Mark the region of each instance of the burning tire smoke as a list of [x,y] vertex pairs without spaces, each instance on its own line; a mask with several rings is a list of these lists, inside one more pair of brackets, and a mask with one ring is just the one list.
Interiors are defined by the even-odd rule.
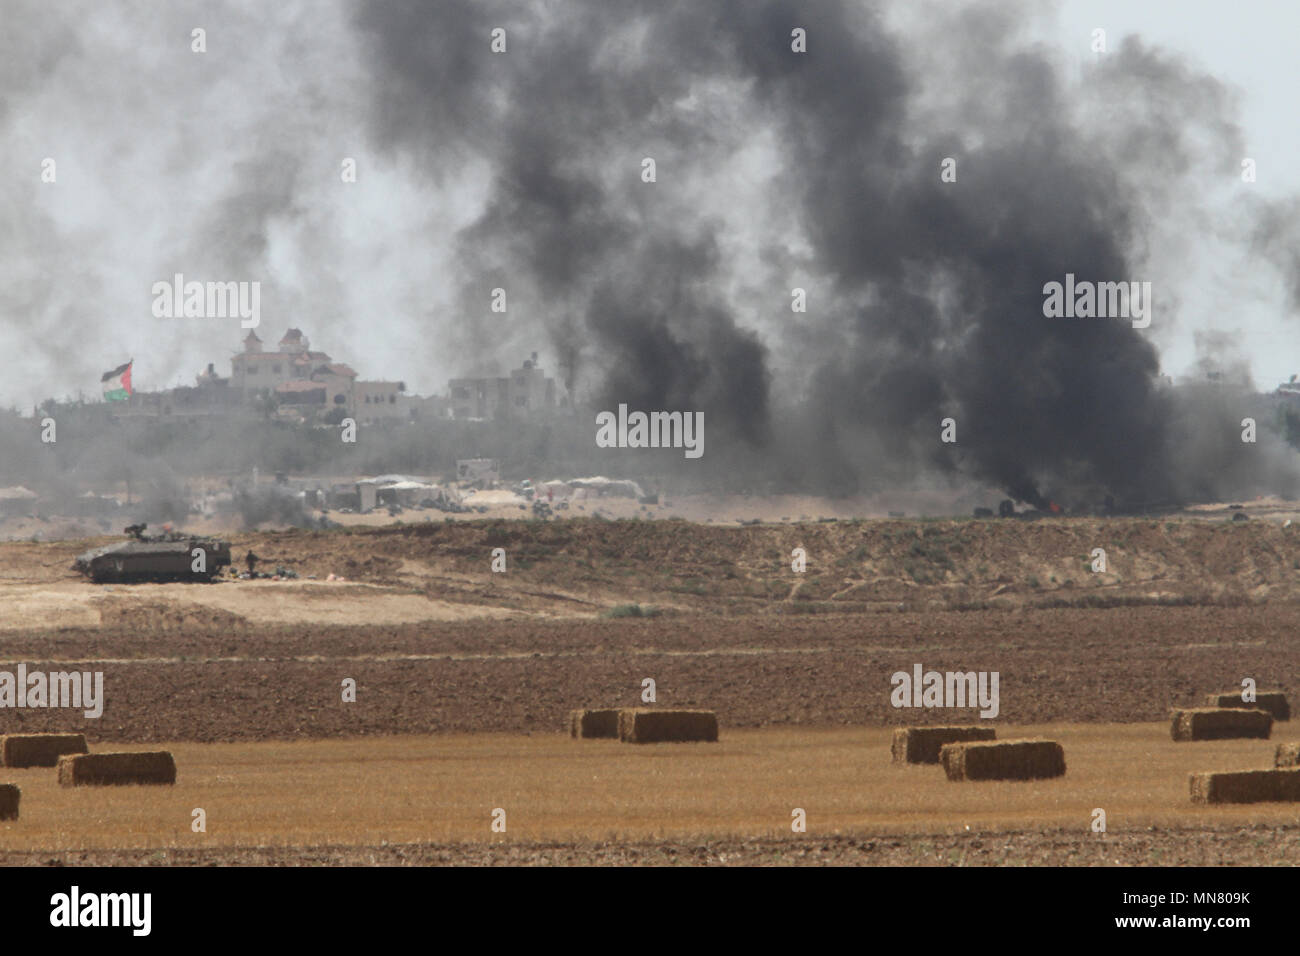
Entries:
[[[456,237],[465,310],[478,313],[489,289],[504,285],[547,323],[569,387],[598,406],[703,410],[721,458],[810,491],[849,492],[934,471],[997,486],[1019,501],[1154,501],[1297,488],[1296,456],[1279,441],[1246,447],[1238,440],[1246,390],[1206,395],[1165,385],[1153,339],[1122,320],[1044,317],[1043,285],[1070,273],[1082,282],[1154,281],[1154,330],[1178,321],[1177,274],[1154,275],[1152,249],[1178,230],[1214,214],[1205,184],[1232,181],[1243,151],[1231,97],[1216,81],[1132,37],[1071,80],[1054,54],[1018,38],[1028,7],[976,3],[947,19],[941,33],[902,36],[856,5],[832,0],[661,5],[633,0],[566,0],[543,11],[463,0],[359,6],[355,22],[376,71],[370,127],[375,144],[420,163],[434,184],[456,165],[479,164],[488,182],[479,215]],[[1276,216],[1254,209],[1269,227],[1242,232],[1284,247]],[[497,26],[509,39],[504,56],[482,52]],[[789,289],[807,287],[808,312],[791,314]],[[939,443],[939,422],[952,417],[958,441]],[[639,177],[643,156],[657,161],[655,182]],[[807,53],[792,51],[793,29],[806,30]],[[955,159],[956,181],[940,180],[943,160]]]

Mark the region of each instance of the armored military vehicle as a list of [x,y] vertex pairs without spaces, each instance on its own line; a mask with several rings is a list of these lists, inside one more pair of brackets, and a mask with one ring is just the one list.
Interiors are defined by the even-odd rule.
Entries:
[[186,581],[207,582],[232,562],[229,542],[206,537],[170,532],[153,535],[145,534],[146,524],[126,527],[129,540],[87,551],[76,559],[73,566],[97,583],[114,583]]

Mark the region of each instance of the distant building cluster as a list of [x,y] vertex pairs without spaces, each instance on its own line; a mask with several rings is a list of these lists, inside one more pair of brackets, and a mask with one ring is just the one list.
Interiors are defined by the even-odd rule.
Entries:
[[290,328],[280,340],[275,351],[265,350],[261,339],[251,330],[245,339],[243,351],[233,356],[229,387],[239,393],[241,404],[256,406],[273,396],[275,408],[298,412],[303,417],[339,410],[334,418],[351,417],[360,421],[405,420],[418,417],[418,403],[406,400],[405,385],[402,381],[360,380],[355,370],[345,363],[334,361],[328,353],[312,350],[308,338],[298,328]]
[[397,380],[365,380],[347,363],[335,361],[329,354],[312,349],[308,337],[298,328],[289,328],[273,350],[267,349],[259,336],[250,329],[241,351],[232,356],[230,377],[221,377],[211,362],[197,377],[195,386],[134,393],[118,412],[132,416],[254,415],[333,424],[346,417],[361,423],[402,422],[431,418],[451,418],[467,420],[528,419],[558,408],[555,381],[542,372],[535,352],[507,377],[451,379],[446,396],[415,396],[407,393],[405,382]]

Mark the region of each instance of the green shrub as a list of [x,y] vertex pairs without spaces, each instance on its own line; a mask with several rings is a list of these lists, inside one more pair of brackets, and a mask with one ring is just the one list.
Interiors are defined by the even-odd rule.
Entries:
[[653,606],[642,607],[638,604],[622,604],[609,609],[602,615],[609,618],[629,618],[656,617],[661,614],[661,610]]

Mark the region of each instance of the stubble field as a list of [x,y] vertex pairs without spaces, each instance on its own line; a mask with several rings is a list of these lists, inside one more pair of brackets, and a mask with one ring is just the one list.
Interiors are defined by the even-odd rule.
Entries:
[[[182,768],[175,787],[60,789],[51,770],[9,771],[27,802],[21,825],[5,824],[4,862],[366,861],[387,862],[546,862],[562,851],[597,862],[627,861],[647,852],[658,862],[710,862],[788,862],[990,864],[1156,862],[1174,863],[1198,856],[1234,863],[1300,863],[1295,805],[1209,808],[1188,803],[1189,772],[1267,767],[1274,747],[1267,740],[1175,745],[1163,724],[1001,726],[1002,736],[1047,736],[1064,743],[1069,770],[1063,779],[1022,783],[951,783],[937,766],[894,766],[889,763],[889,732],[880,728],[732,730],[719,743],[652,746],[500,734],[450,735],[250,744],[169,744]],[[1107,833],[1090,830],[1097,807],[1106,810]],[[806,813],[807,833],[791,832],[792,811]],[[190,829],[195,807],[206,811],[206,833]],[[504,810],[505,833],[492,833],[492,814]]]

